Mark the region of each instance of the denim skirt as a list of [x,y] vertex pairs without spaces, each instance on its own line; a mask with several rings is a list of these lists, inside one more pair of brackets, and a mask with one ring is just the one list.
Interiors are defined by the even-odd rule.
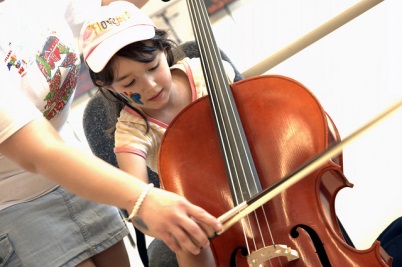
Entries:
[[34,200],[12,206],[0,211],[0,267],[7,266],[17,267],[21,266],[38,267],[74,266],[86,259],[101,252],[120,241],[129,233],[116,207],[98,204],[83,199],[59,187],[49,193]]

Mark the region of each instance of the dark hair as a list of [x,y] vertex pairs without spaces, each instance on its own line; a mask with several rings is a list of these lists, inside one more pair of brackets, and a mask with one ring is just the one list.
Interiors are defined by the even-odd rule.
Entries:
[[[115,122],[116,122],[121,110],[127,105],[141,116],[146,121],[147,125],[146,134],[149,129],[149,125],[144,114],[138,109],[132,106],[123,98],[119,95],[98,85],[96,82],[98,81],[102,82],[103,86],[108,86],[112,84],[114,80],[114,73],[113,68],[115,56],[123,57],[126,58],[141,62],[148,63],[153,61],[159,52],[165,52],[169,67],[172,66],[183,55],[179,50],[175,42],[167,37],[167,31],[155,29],[155,35],[153,38],[146,40],[132,43],[124,47],[117,52],[106,65],[103,70],[98,73],[93,72],[89,67],[89,74],[93,83],[98,89],[106,101],[105,103],[108,114],[110,120],[114,122],[112,127],[108,131],[109,135],[115,132]],[[178,51],[172,51],[175,47]]]

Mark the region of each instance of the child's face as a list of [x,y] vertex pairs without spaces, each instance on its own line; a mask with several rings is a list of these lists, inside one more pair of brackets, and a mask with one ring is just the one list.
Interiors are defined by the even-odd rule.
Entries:
[[114,75],[115,79],[109,89],[114,91],[124,96],[132,106],[142,109],[145,113],[148,110],[158,110],[163,108],[168,103],[171,85],[171,72],[164,53],[160,52],[156,57],[155,60],[149,63],[144,63],[121,57],[115,57],[113,66],[115,67]]

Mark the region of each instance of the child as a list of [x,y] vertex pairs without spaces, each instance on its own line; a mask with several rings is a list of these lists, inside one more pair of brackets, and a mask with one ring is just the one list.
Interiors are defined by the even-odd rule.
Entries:
[[[138,177],[148,183],[147,166],[157,173],[157,157],[162,136],[173,118],[185,107],[198,98],[207,95],[206,87],[199,58],[184,58],[176,63],[173,54],[174,43],[166,37],[167,33],[157,29],[149,18],[134,6],[121,0],[103,8],[93,19],[88,20],[81,33],[81,42],[84,59],[89,68],[91,78],[93,82],[110,102],[110,105],[118,109],[120,113],[115,131],[115,151],[119,167],[123,170]],[[204,249],[200,254],[196,256],[185,251],[176,254],[180,266],[214,266],[211,250]],[[229,77],[234,78],[234,72],[229,63],[224,62]],[[142,226],[141,222],[134,217],[133,222],[137,228],[146,233],[146,229]]]

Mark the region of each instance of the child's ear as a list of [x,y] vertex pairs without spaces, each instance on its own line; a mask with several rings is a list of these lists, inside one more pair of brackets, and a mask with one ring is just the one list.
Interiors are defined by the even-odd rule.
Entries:
[[102,87],[106,89],[114,91],[113,90],[111,86],[104,86],[104,83],[102,81],[98,80],[96,80],[96,85],[100,87]]
[[95,82],[97,86],[102,87],[103,87],[103,82],[99,80],[96,80]]

